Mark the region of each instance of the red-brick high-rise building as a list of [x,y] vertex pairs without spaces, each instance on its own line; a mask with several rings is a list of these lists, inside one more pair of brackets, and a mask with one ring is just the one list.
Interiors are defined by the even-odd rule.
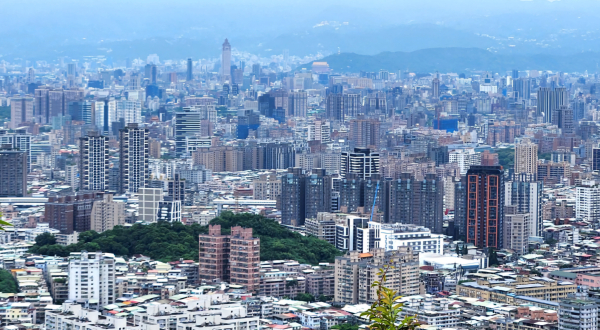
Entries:
[[502,166],[471,166],[466,175],[467,182],[466,189],[466,223],[467,243],[472,243],[477,247],[481,248],[486,247],[493,247],[497,249],[503,248],[504,214],[504,194],[503,171]]
[[246,287],[248,291],[258,291],[260,283],[260,270],[259,266],[260,260],[260,239],[252,237],[252,228],[244,228],[237,226],[231,228],[230,243],[229,270],[230,276],[229,282],[232,284],[242,285]]
[[210,225],[208,234],[199,235],[199,280],[209,282],[216,280],[227,281],[231,284],[242,285],[246,287],[248,291],[254,291],[258,290],[260,282],[260,274],[259,270],[260,256],[260,239],[252,237],[252,228],[244,228],[237,226],[231,228],[231,235],[221,235],[221,225]]

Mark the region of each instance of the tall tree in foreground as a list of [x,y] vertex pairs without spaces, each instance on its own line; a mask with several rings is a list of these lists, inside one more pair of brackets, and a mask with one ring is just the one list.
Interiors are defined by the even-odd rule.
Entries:
[[2,219],[2,214],[0,211],[0,231],[5,231],[6,229],[2,226],[12,226],[12,224],[3,220]]
[[377,300],[371,305],[370,309],[362,313],[361,316],[366,317],[372,322],[369,326],[369,330],[411,330],[416,329],[419,325],[414,316],[408,316],[401,319],[400,314],[402,305],[399,301],[401,297],[397,291],[388,288],[384,286],[387,279],[386,273],[388,269],[395,267],[388,265],[380,269],[378,275],[381,279],[372,283],[371,287],[377,287]]

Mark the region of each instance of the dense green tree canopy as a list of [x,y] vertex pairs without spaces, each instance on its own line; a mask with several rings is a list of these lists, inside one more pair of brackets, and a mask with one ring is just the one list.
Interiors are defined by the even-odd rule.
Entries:
[[[80,234],[78,243],[67,246],[56,245],[52,237],[45,236],[36,241],[30,252],[46,255],[68,256],[70,252],[89,251],[101,251],[129,257],[135,254],[142,254],[164,262],[177,260],[181,258],[189,260],[198,260],[198,235],[208,233],[208,227],[196,224],[188,225],[177,223],[160,222],[146,225],[138,224],[128,227],[118,226],[111,230],[101,233],[89,231]],[[235,214],[228,212],[223,212],[221,216],[212,220],[210,224],[221,224],[223,234],[229,234],[232,226],[240,226],[253,229],[254,236],[261,238],[261,260],[295,259],[302,263],[318,264],[320,262],[333,262],[335,257],[342,254],[336,248],[327,242],[313,237],[306,237],[291,231],[272,220],[261,216],[250,214]]]
[[37,236],[35,239],[36,244],[43,246],[44,245],[49,245],[56,244],[56,240],[55,236],[49,233],[44,233],[42,234]]
[[0,269],[0,292],[3,293],[18,293],[18,286],[17,282],[13,276],[12,275],[10,271],[2,269]]
[[503,166],[504,169],[506,169],[514,167],[514,148],[499,148],[501,149],[496,149],[495,151],[498,155],[499,164]]
[[343,254],[329,243],[312,236],[303,236],[298,233],[291,231],[274,221],[258,215],[248,214],[235,214],[228,212],[223,212],[221,216],[212,220],[210,224],[221,224],[223,233],[229,233],[229,229],[233,226],[241,226],[247,228],[253,228],[253,234],[261,239],[261,260],[272,260],[293,259],[302,263],[317,264],[320,262],[333,262],[336,256]]

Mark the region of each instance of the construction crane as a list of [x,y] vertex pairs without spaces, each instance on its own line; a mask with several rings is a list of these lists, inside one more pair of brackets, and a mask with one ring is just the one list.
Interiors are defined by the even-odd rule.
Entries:
[[373,221],[372,220],[375,206],[378,193],[379,187],[379,183],[380,181],[378,179],[377,184],[374,199],[371,212],[370,218],[369,222]]

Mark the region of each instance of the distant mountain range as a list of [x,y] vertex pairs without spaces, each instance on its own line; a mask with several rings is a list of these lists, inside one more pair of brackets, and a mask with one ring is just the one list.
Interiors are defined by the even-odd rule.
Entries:
[[[409,72],[422,73],[446,72],[467,73],[478,71],[505,72],[515,69],[522,70],[543,70],[573,72],[582,72],[586,70],[590,73],[596,73],[600,64],[600,52],[584,52],[566,56],[562,55],[538,54],[534,55],[524,54],[499,54],[477,48],[432,48],[407,52],[383,52],[376,55],[363,55],[352,53],[341,53],[328,56],[320,60],[328,63],[332,70],[339,73],[364,71],[377,72],[383,69],[392,72],[408,70]],[[301,67],[311,68],[312,62]]]

